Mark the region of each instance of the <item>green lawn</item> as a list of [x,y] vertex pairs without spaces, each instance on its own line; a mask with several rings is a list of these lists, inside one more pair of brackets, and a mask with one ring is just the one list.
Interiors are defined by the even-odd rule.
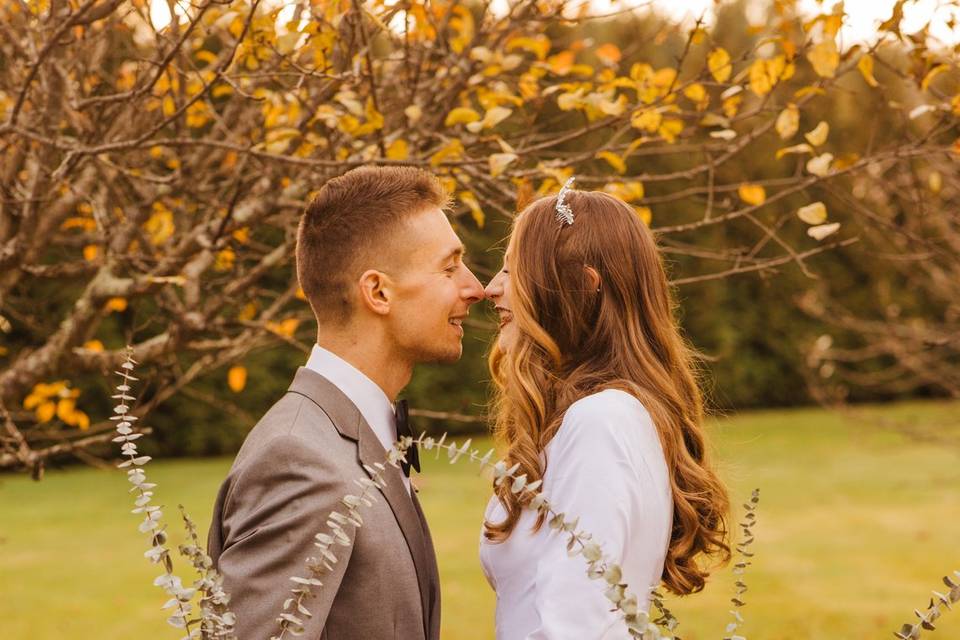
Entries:
[[[754,486],[762,489],[755,563],[748,573],[744,633],[752,640],[812,638],[893,638],[892,631],[924,605],[946,572],[960,568],[960,431],[939,428],[958,404],[912,403],[868,409],[865,419],[848,419],[818,409],[752,412],[717,421],[713,427],[720,460],[738,505]],[[19,476],[0,476],[0,637],[7,639],[178,639],[159,608],[167,597],[150,583],[158,571],[143,556],[147,541],[139,533],[122,473],[79,468],[49,474],[40,484]],[[493,597],[476,563],[479,522],[488,494],[488,484],[467,461],[453,466],[430,459],[421,478],[422,497],[438,549],[443,585],[443,638],[451,640],[492,638]],[[152,462],[147,470],[170,519],[180,500],[205,532],[216,490],[230,463],[228,459]],[[686,640],[723,638],[732,586],[729,568],[719,571],[702,594],[672,602]],[[960,612],[947,612],[932,638],[960,638]],[[910,438],[877,423],[892,416],[907,422],[918,434]],[[180,575],[190,577],[181,562]]]

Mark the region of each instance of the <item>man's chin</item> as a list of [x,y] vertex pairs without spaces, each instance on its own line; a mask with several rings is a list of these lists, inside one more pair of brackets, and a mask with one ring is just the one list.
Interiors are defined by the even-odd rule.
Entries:
[[436,364],[452,364],[458,362],[462,355],[462,345],[458,342],[455,347],[451,346],[441,349],[424,351],[421,358],[417,358],[419,362],[425,364],[431,363]]

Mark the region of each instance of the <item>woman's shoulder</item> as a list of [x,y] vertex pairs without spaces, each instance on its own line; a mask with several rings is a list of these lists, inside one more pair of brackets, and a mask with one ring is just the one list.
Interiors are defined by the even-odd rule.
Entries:
[[580,398],[571,404],[564,417],[564,422],[575,422],[586,420],[593,422],[601,421],[606,422],[628,418],[640,418],[649,420],[649,415],[646,409],[636,396],[620,389],[605,389]]
[[571,442],[586,439],[595,445],[603,446],[604,440],[618,446],[624,444],[624,439],[632,439],[649,429],[653,432],[653,425],[650,415],[638,398],[627,392],[616,389],[605,389],[579,399],[570,405],[565,414],[555,439]]

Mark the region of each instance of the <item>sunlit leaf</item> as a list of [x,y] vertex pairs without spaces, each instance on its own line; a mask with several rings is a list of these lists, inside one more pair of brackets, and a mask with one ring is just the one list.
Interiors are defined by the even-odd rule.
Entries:
[[804,134],[805,139],[813,146],[819,146],[824,144],[829,134],[829,130],[830,128],[828,123],[824,121],[820,121],[814,129]]
[[795,135],[799,128],[799,110],[795,104],[791,103],[778,115],[775,125],[776,130],[781,139],[788,139]]
[[618,46],[612,43],[606,43],[595,49],[595,54],[605,63],[609,65],[614,66],[619,63],[622,57],[622,54]]
[[863,54],[858,61],[857,67],[867,84],[872,87],[877,87],[879,83],[877,81],[874,76],[874,62],[872,56],[868,54]]
[[766,193],[764,187],[760,185],[748,183],[743,183],[738,188],[738,195],[742,201],[750,205],[758,206],[763,204],[766,200]]
[[641,220],[648,228],[652,221],[652,212],[650,208],[645,206],[635,206],[634,209]]
[[818,241],[822,240],[840,229],[840,224],[836,222],[832,223],[819,225],[808,228],[807,232],[808,236]]
[[620,174],[625,173],[627,168],[623,158],[611,151],[601,151],[596,154],[596,157],[604,160],[615,170]]
[[485,214],[476,197],[471,191],[463,191],[458,194],[459,200],[469,208],[472,218],[479,228],[483,228],[485,224]]
[[810,62],[818,76],[831,78],[834,77],[837,68],[839,64],[840,58],[835,41],[831,38],[827,38],[813,46],[807,54],[807,58]]
[[496,153],[490,155],[489,159],[490,171],[490,175],[495,178],[500,176],[506,168],[506,167],[517,159],[517,155],[514,153]]
[[444,126],[450,127],[459,124],[465,124],[481,120],[481,117],[474,109],[466,107],[457,107],[449,112],[444,122]]
[[230,368],[227,375],[227,382],[229,387],[233,392],[238,393],[244,389],[247,379],[247,369],[241,365],[237,365]]
[[806,164],[807,171],[812,174],[819,177],[825,177],[829,173],[831,163],[833,159],[833,154],[829,153],[824,153],[809,160]]
[[948,70],[950,66],[946,64],[938,64],[931,69],[924,77],[921,82],[921,90],[926,91],[935,77]]
[[779,149],[776,153],[776,159],[780,159],[786,154],[812,153],[815,151],[813,147],[805,143]]
[[678,135],[683,131],[684,125],[683,121],[675,118],[665,119],[657,131],[664,140],[672,145],[676,140]]
[[730,77],[732,70],[732,66],[728,52],[720,46],[709,53],[707,58],[708,68],[716,81],[720,83],[726,82]]
[[403,139],[398,138],[389,144],[386,149],[386,158],[393,160],[406,160],[409,156],[408,145],[406,141]]
[[631,123],[634,128],[652,133],[658,131],[663,118],[661,113],[656,108],[643,108],[634,112],[631,117]]
[[108,300],[104,307],[106,311],[115,312],[120,312],[125,311],[128,305],[127,300],[122,297],[113,297]]
[[798,209],[797,214],[800,219],[804,222],[811,225],[818,225],[824,223],[827,218],[827,210],[823,203],[818,201],[802,207]]

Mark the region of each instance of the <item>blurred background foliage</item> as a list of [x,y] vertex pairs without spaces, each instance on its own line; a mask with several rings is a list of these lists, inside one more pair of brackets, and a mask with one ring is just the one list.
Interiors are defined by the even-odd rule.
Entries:
[[[871,233],[869,218],[856,214],[850,195],[859,188],[852,177],[840,188],[825,188],[817,193],[833,220],[860,241],[812,256],[802,263],[794,260],[753,272],[681,284],[677,287],[678,313],[688,338],[704,354],[704,383],[714,411],[801,405],[825,399],[815,388],[833,372],[810,360],[812,346],[829,328],[809,311],[812,296],[823,294],[842,301],[845,308],[865,316],[881,315],[892,306],[921,318],[944,316],[950,305],[923,295],[892,266],[886,252],[897,243],[894,233]],[[179,400],[159,402],[147,422],[155,431],[142,447],[148,454],[211,455],[234,451],[261,414],[286,390],[296,367],[303,364],[316,327],[301,316],[273,330],[288,339],[264,341],[230,362],[215,362],[180,390]],[[863,95],[870,90],[859,73],[847,73],[803,109],[799,131],[811,130],[819,120],[829,120],[831,138],[857,150],[895,146],[905,127],[902,105],[915,102],[921,89],[896,77],[893,61],[916,67],[918,42],[887,43],[884,50],[889,64],[874,70],[878,82],[887,87],[886,100],[871,100],[865,112]],[[545,33],[554,46],[582,52],[582,59],[600,65],[599,44],[613,45],[621,69],[642,61],[656,68],[675,66],[694,47],[702,57],[709,49],[686,29],[672,24],[654,12],[622,13],[608,19],[545,22]],[[482,417],[488,384],[485,357],[495,326],[486,303],[475,307],[464,340],[464,356],[456,366],[420,366],[404,394],[417,409]],[[12,362],[19,353],[38,348],[62,324],[63,314],[88,284],[64,278],[31,279],[13,292],[31,305],[30,316],[7,313],[13,321],[1,340],[0,367]],[[662,241],[668,268],[675,279],[725,269],[729,261],[711,256],[711,247],[755,247],[758,226],[743,217],[726,224],[706,226]],[[500,210],[483,198],[479,211],[461,197],[453,213],[454,225],[469,248],[468,263],[484,282],[498,269],[510,223],[502,208],[517,204],[501,202]],[[122,301],[100,324],[90,349],[119,350],[130,334],[151,335],[162,330],[171,308],[147,295],[129,307]],[[738,154],[717,166],[714,180],[719,184],[782,179],[791,159],[773,160],[783,141],[770,134],[753,140],[748,152]],[[750,25],[746,1],[719,5],[715,24],[709,28],[710,46],[733,52],[754,51],[769,34]],[[696,221],[704,215],[702,198],[672,198],[685,181],[647,182],[643,198],[651,210],[655,232],[663,221]],[[947,395],[938,385],[920,383],[895,387],[846,383],[842,399],[856,402]],[[912,169],[929,216],[938,216],[956,196],[957,184],[937,183],[930,165],[918,161]],[[90,415],[109,415],[110,382],[105,376],[87,373],[71,379],[72,388],[81,390],[83,412]],[[629,173],[661,174],[687,169],[690,160],[677,153],[645,153],[628,158]],[[482,419],[468,421],[420,416],[418,426],[436,432],[478,432],[486,428]],[[562,110],[552,103],[535,113],[538,126],[569,128],[584,118],[580,112]],[[262,290],[279,297],[290,289],[291,261],[256,282]],[[567,153],[604,146],[610,132],[599,127],[558,148]],[[176,364],[145,376],[142,398],[147,402],[171,383]],[[804,242],[806,228],[779,226],[777,213],[757,212],[789,245]],[[888,231],[900,225],[912,203],[888,194]],[[258,226],[254,241],[274,247],[291,229]],[[808,194],[800,191],[780,201],[777,209],[790,212],[811,202]],[[818,81],[811,67],[797,64],[795,84],[802,87]],[[40,262],[49,266],[67,261],[61,246],[51,246]],[[121,35],[108,60],[118,68],[129,55]],[[938,80],[948,94],[957,92],[956,70],[952,68]],[[520,137],[524,123],[505,122],[503,138]],[[600,159],[577,166],[598,174],[610,168]],[[728,190],[709,195],[728,207],[735,196]],[[225,267],[212,287],[225,287],[234,275]],[[757,255],[775,257],[780,247],[772,242]],[[33,389],[35,406],[44,403],[43,389]],[[468,5],[479,21],[483,4]],[[197,362],[184,356],[180,368],[186,370]],[[773,21],[779,2],[772,2],[767,16]],[[793,179],[802,174],[803,161],[797,161]],[[216,259],[231,262],[234,258],[221,252]],[[0,58],[0,68],[11,65],[10,58]],[[833,340],[843,341],[843,332],[835,330]],[[866,363],[861,374],[878,365]]]

